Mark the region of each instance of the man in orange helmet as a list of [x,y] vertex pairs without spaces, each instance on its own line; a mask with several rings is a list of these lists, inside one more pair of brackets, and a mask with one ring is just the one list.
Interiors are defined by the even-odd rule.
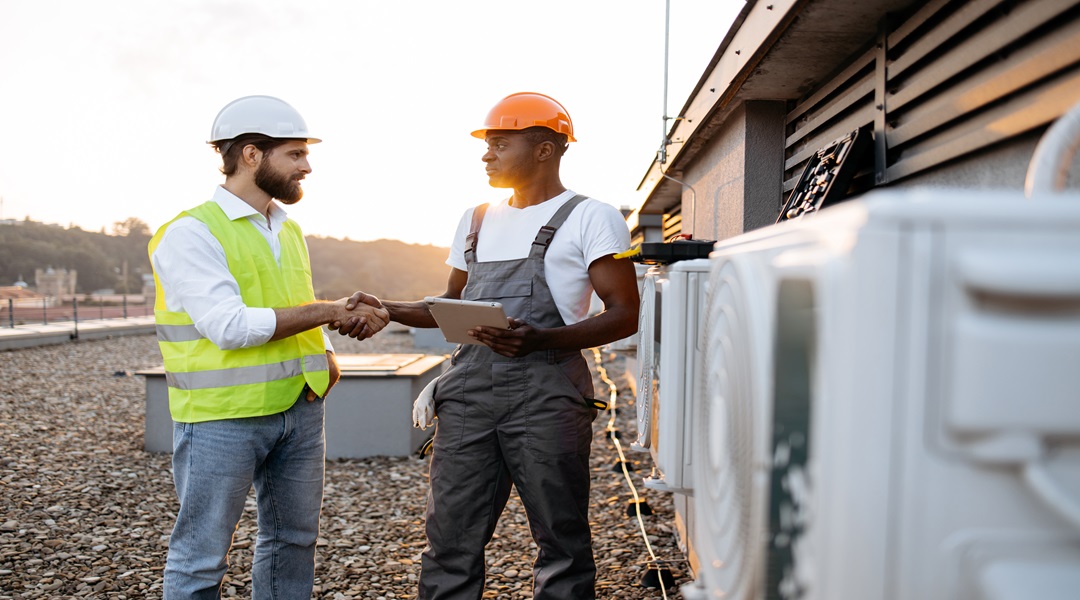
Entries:
[[[539,550],[534,566],[534,598],[551,600],[594,599],[595,564],[592,553],[588,514],[590,483],[589,460],[595,406],[591,373],[581,351],[630,336],[637,329],[638,295],[634,265],[613,256],[629,248],[629,233],[622,216],[616,208],[568,190],[560,180],[560,162],[569,142],[575,141],[571,120],[563,105],[541,93],[515,93],[503,99],[489,112],[484,127],[471,134],[486,141],[487,149],[482,157],[490,185],[514,190],[508,200],[467,210],[460,220],[447,263],[452,267],[444,297],[502,302],[511,328],[477,327],[469,333],[479,344],[462,344],[454,353],[451,367],[439,378],[433,395],[439,422],[432,457],[426,527],[429,546],[423,554],[418,598],[423,600],[480,599],[484,587],[485,565],[484,551],[512,489],[516,485]],[[425,302],[384,302],[358,291],[350,300],[349,307],[361,302],[389,310],[390,319],[414,327],[436,327]],[[432,413],[419,399],[414,415],[420,426],[429,425]],[[606,310],[589,318],[590,299],[595,290]]]

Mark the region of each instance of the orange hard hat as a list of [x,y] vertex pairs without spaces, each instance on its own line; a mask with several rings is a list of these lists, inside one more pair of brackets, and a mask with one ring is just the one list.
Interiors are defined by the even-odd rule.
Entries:
[[569,143],[575,141],[572,122],[565,108],[558,102],[552,98],[543,94],[531,92],[522,92],[509,95],[498,102],[489,112],[484,122],[484,128],[471,132],[473,137],[484,139],[488,130],[521,130],[536,126],[546,127],[558,133],[567,135]]

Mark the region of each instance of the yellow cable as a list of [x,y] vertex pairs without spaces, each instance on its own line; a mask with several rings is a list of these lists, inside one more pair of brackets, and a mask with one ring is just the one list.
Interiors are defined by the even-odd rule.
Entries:
[[[609,387],[609,409],[611,413],[608,423],[607,431],[617,450],[623,474],[631,491],[634,501],[636,516],[646,548],[654,564],[658,564],[658,560],[648,539],[648,535],[642,518],[639,497],[628,470],[626,459],[617,436],[615,434],[615,424],[617,389],[613,382],[608,378],[606,370],[602,365],[602,356],[598,348],[592,348],[597,371],[601,379]],[[658,570],[658,578],[663,598],[667,600],[666,587]]]

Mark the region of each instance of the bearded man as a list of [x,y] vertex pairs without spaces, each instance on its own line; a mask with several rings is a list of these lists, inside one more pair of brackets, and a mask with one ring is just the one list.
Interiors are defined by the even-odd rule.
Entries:
[[225,180],[209,201],[183,212],[157,232],[148,245],[157,291],[155,306],[158,340],[166,371],[173,430],[174,482],[180,505],[169,545],[163,581],[165,599],[219,598],[233,535],[252,485],[256,490],[258,530],[252,573],[252,598],[311,598],[321,506],[325,457],[324,398],[339,377],[333,349],[321,326],[334,323],[367,338],[389,321],[385,309],[363,305],[348,311],[345,298],[336,302],[314,300],[308,251],[301,229],[274,200],[291,206],[303,197],[301,182],[311,172],[307,145],[317,143],[298,112],[282,100],[267,96],[246,96],[224,106],[213,123],[210,143],[222,157]]

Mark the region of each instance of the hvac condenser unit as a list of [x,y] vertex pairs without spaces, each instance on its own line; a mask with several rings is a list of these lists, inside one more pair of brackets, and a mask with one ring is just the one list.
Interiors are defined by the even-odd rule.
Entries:
[[[636,358],[636,354],[638,343],[639,334],[636,330],[633,334],[623,339],[608,344],[607,349],[617,352],[623,352],[627,358]],[[635,267],[639,297],[643,290],[645,276],[650,266],[635,263]],[[594,292],[595,303],[597,308],[595,312],[599,312],[603,309],[603,305]]]
[[635,401],[637,432],[637,439],[630,445],[633,450],[644,452],[654,452],[653,444],[655,425],[655,412],[658,406],[659,380],[659,372],[661,349],[660,307],[661,303],[660,293],[666,280],[666,266],[653,266],[648,269],[643,278],[640,294],[639,321],[636,359],[637,373],[635,391]]
[[701,360],[699,314],[710,263],[704,258],[651,267],[643,278],[639,316],[636,398],[637,438],[631,448],[649,452],[655,469],[651,477],[645,479],[646,487],[681,494],[690,494],[692,448],[690,424],[692,404],[688,397],[695,394],[699,384]]
[[873,193],[826,210],[721,242],[714,249],[704,317],[704,391],[696,408],[694,466],[695,545],[699,560],[695,583],[682,588],[685,598],[848,600],[981,600],[1076,599],[1080,588],[1080,196],[1026,201],[1019,193],[916,190]]
[[645,486],[654,489],[688,495],[692,494],[692,398],[699,395],[702,357],[702,332],[699,321],[704,302],[703,297],[711,263],[706,258],[676,262],[668,267],[666,279],[660,280],[660,347],[664,349],[659,358],[659,389],[652,401],[657,405],[653,411],[655,423],[651,446],[655,469],[653,476],[644,480]]

